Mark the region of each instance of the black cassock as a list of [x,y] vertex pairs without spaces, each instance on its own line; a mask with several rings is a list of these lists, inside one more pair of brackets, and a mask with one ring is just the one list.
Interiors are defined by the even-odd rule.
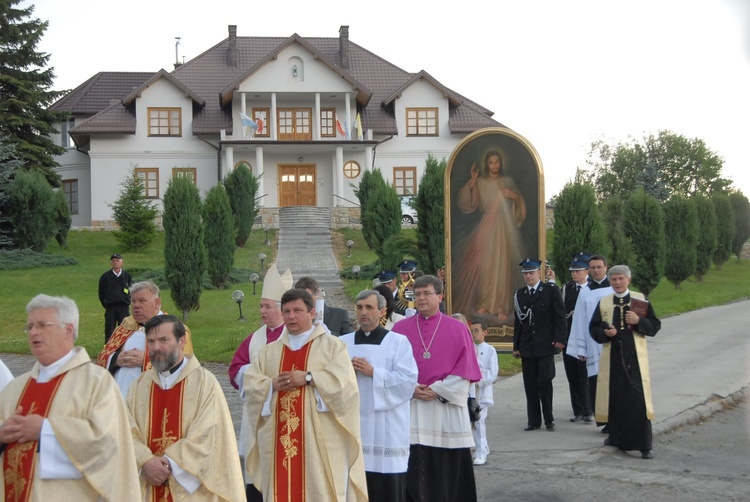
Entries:
[[[611,338],[604,333],[605,326],[598,305],[593,315],[590,324],[590,332],[593,339],[599,343],[610,343],[610,368],[608,425],[610,445],[626,450],[652,450],[652,434],[651,423],[646,414],[646,407],[639,363],[636,353],[633,332],[624,321],[624,315],[629,310],[630,294],[620,298],[614,297],[614,305],[612,325],[617,328],[617,334]],[[647,336],[653,336],[659,331],[661,324],[649,302],[646,318],[641,317],[637,327],[638,333]]]

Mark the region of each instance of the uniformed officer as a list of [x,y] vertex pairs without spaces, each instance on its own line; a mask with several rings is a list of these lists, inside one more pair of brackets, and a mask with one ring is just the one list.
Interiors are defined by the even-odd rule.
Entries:
[[554,431],[555,427],[552,408],[553,396],[552,381],[555,375],[554,357],[564,346],[567,334],[565,309],[560,291],[555,285],[545,284],[540,281],[541,260],[526,258],[520,265],[526,286],[518,290],[514,295],[515,317],[513,352],[514,357],[522,359],[522,371],[527,404],[527,426],[524,431],[540,430],[543,417],[545,426],[548,431]]

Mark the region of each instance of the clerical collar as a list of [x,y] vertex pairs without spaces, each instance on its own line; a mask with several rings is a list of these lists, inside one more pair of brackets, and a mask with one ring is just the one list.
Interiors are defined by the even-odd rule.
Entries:
[[389,331],[380,326],[378,326],[367,334],[360,328],[355,332],[354,341],[355,345],[361,344],[365,344],[380,345],[382,341]]
[[618,298],[622,298],[630,294],[630,293],[629,289],[626,289],[625,292],[621,293],[614,293],[614,296]]
[[[145,323],[138,323],[139,329],[136,331],[143,331],[143,326],[144,328]],[[160,310],[154,317],[162,315],[164,315],[164,313]]]
[[75,356],[76,352],[75,348],[68,353],[63,357],[47,366],[41,365],[40,362],[39,374],[36,380],[39,383],[45,383],[52,379],[55,374],[59,371],[61,367]]
[[314,324],[310,329],[296,335],[288,333],[289,337],[290,346],[293,351],[299,350],[303,346],[307,343],[313,331],[317,327]]
[[419,317],[420,317],[424,320],[428,320],[432,319],[436,316],[440,316],[438,315],[442,313],[438,310],[438,311],[431,315],[427,316],[423,315],[424,314],[419,313]]
[[183,356],[182,360],[175,365],[171,368],[165,371],[159,372],[160,376],[167,377],[174,374],[174,373],[178,371],[185,361],[185,357]]

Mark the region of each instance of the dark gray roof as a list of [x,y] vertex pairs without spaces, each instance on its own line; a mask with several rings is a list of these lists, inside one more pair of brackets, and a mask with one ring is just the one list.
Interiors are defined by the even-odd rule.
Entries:
[[[222,95],[226,99],[237,85],[269,60],[270,56],[296,40],[349,82],[357,92],[357,102],[364,128],[373,130],[374,134],[398,134],[393,109],[393,99],[416,80],[426,79],[449,99],[451,133],[467,133],[483,127],[503,125],[491,118],[492,112],[445,87],[424,71],[415,74],[407,72],[354,43],[349,41],[349,68],[342,67],[339,38],[303,38],[296,34],[291,37],[236,37],[237,51],[237,66],[228,66],[227,53],[231,39],[227,38],[176,69],[170,74],[178,86],[195,100],[193,127],[193,134],[217,134],[224,128],[231,134],[232,128],[231,106],[222,106]],[[80,134],[95,134],[134,131],[134,118],[125,101],[128,97],[133,98],[149,79],[161,77],[154,73],[107,73],[96,75],[54,104],[53,109],[70,111],[74,113],[101,113],[75,128],[74,132]],[[120,100],[120,105],[111,106],[111,99]],[[124,122],[116,125],[121,118]]]

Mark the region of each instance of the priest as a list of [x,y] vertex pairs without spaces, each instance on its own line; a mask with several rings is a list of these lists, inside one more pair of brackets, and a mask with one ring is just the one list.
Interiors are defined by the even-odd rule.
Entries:
[[264,347],[249,367],[244,382],[247,398],[245,405],[250,421],[251,447],[246,455],[246,469],[266,501],[330,501],[351,502],[368,500],[360,435],[359,396],[355,374],[344,343],[338,338],[327,333],[322,326],[312,324],[316,314],[313,297],[303,289],[290,289],[281,298],[285,328],[279,340]]
[[406,502],[406,476],[410,446],[410,400],[417,384],[417,367],[408,339],[404,336],[381,327],[380,320],[386,309],[386,299],[375,290],[364,290],[356,296],[356,313],[360,328],[355,332],[344,335],[341,339],[346,345],[356,373],[360,396],[360,415],[362,446],[364,454],[367,485],[370,502]]
[[[109,340],[98,356],[97,364],[109,370],[114,377],[122,393],[123,398],[127,397],[129,387],[140,375],[143,371],[147,371],[151,366],[146,348],[146,337],[143,327],[146,322],[154,316],[163,314],[161,307],[160,291],[157,285],[151,281],[144,281],[131,285],[130,290],[133,315],[125,318],[120,326],[116,328]],[[193,348],[189,328],[186,327],[186,342],[185,353],[192,354]]]
[[443,297],[443,282],[435,276],[426,275],[415,279],[413,286],[415,305],[418,314],[394,324],[393,331],[404,334],[409,340],[418,368],[418,383],[411,402],[410,456],[407,474],[407,489],[409,500],[422,501],[447,500],[475,501],[477,497],[472,458],[470,448],[474,445],[467,405],[470,384],[482,379],[472,337],[465,323],[441,313],[439,307]]
[[152,369],[143,373],[131,387],[128,396],[127,405],[130,412],[131,428],[137,466],[140,471],[142,501],[226,501],[233,502],[244,499],[245,491],[231,416],[221,387],[215,376],[201,365],[195,356],[187,356],[183,353],[186,343],[186,329],[178,318],[170,315],[160,315],[146,322],[145,328]]
[[[293,277],[289,269],[280,277],[276,264],[271,264],[264,278],[260,304],[260,314],[263,325],[243,341],[238,348],[232,360],[228,371],[231,384],[239,391],[241,399],[244,403],[246,397],[243,384],[245,373],[249,367],[250,363],[256,359],[261,349],[267,344],[275,341],[280,337],[284,327],[281,309],[281,296],[293,285]],[[249,449],[249,418],[243,406],[242,422],[240,428],[240,436],[238,445],[241,456]],[[261,502],[262,498],[245,471],[248,502]]]
[[600,360],[595,414],[597,422],[606,422],[608,426],[608,436],[604,443],[626,451],[639,450],[643,459],[653,459],[651,421],[654,415],[650,384],[649,368],[646,336],[653,336],[660,330],[661,322],[656,316],[650,302],[646,302],[642,294],[628,289],[631,277],[630,268],[624,265],[616,265],[608,271],[609,281],[614,293],[601,299],[590,321],[590,335],[599,343],[603,344]]
[[134,493],[138,493],[138,480],[126,408],[115,383],[106,371],[92,363],[84,348],[74,346],[78,334],[79,314],[76,304],[70,298],[39,295],[30,301],[26,308],[28,316],[25,330],[36,362],[30,371],[12,380],[0,395],[0,451],[2,463],[2,500],[9,501],[132,501]]

